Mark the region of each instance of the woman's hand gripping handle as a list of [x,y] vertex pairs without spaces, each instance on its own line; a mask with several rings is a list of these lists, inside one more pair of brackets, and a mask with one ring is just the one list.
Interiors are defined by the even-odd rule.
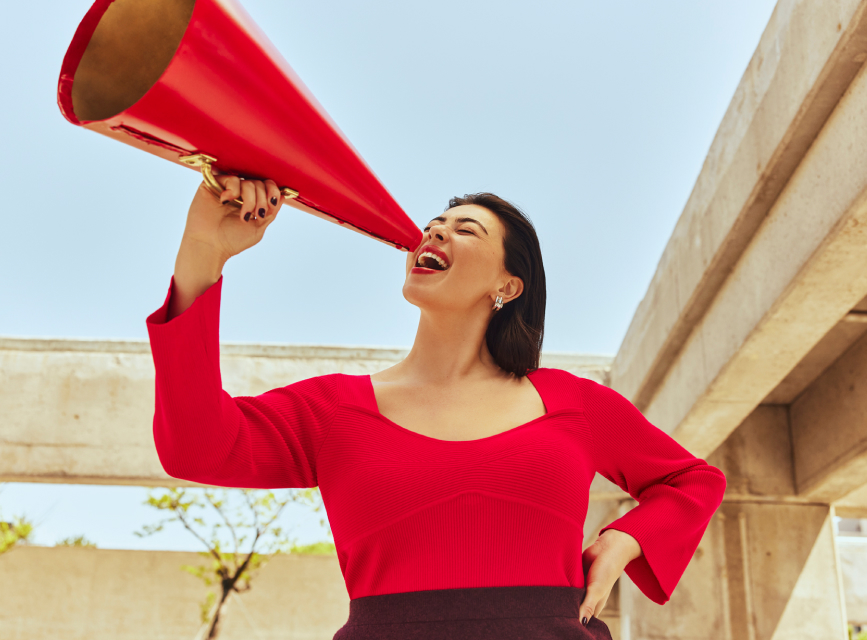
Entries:
[[[215,177],[224,190],[217,199],[203,182],[198,188],[189,209],[183,236],[176,260],[174,274],[174,288],[168,311],[168,320],[178,316],[191,306],[194,300],[219,280],[224,265],[229,258],[258,243],[262,238],[267,227],[273,222],[284,200],[275,182],[271,180],[242,180],[236,176],[225,175]],[[244,203],[240,209],[228,203],[240,196]]]

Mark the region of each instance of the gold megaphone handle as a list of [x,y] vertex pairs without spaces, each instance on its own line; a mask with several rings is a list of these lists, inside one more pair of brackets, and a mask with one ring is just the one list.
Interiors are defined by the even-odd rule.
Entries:
[[[217,159],[205,154],[194,154],[180,157],[178,160],[190,166],[200,167],[204,183],[215,196],[219,197],[223,193],[224,189],[216,179],[212,171],[211,166]],[[298,198],[299,192],[286,186],[279,189],[284,198],[289,199]],[[237,198],[229,202],[234,206],[241,207],[244,201],[240,198]]]

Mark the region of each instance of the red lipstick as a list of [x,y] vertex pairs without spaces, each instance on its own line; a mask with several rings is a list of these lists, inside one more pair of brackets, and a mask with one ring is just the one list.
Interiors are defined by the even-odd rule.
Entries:
[[420,256],[421,254],[426,252],[431,253],[439,257],[445,264],[447,269],[450,265],[450,261],[446,253],[434,245],[429,244],[423,246],[420,250],[417,255]]
[[[411,273],[418,274],[428,274],[441,273],[448,270],[450,263],[449,259],[445,252],[433,245],[429,244],[421,247],[416,255],[416,265],[411,269]],[[432,261],[436,261],[439,268],[432,268],[423,266],[419,266],[419,262],[423,254],[429,254],[425,258],[430,265]],[[429,257],[434,255],[436,258]]]

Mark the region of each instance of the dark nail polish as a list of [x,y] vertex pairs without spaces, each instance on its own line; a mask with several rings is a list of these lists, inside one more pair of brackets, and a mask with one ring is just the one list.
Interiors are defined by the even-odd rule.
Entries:
[[271,204],[275,206],[277,205],[278,200],[276,196],[275,196],[270,199]]
[[249,221],[249,220],[251,216],[251,212],[247,212],[244,216],[245,221]]
[[258,211],[258,213],[260,217],[264,217],[265,210],[264,208],[260,208]]
[[586,616],[582,618],[582,624],[586,626],[587,624],[587,618]]

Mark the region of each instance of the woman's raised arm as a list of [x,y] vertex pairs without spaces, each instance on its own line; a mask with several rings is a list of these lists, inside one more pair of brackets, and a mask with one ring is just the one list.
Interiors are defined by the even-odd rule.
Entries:
[[273,182],[242,181],[225,177],[223,201],[241,195],[246,205],[241,209],[221,204],[209,191],[200,186],[191,206],[173,277],[164,304],[146,319],[156,375],[153,432],[157,453],[165,471],[173,477],[214,485],[252,488],[317,487],[316,460],[329,431],[338,401],[336,376],[324,376],[308,379],[256,396],[232,396],[223,389],[220,365],[219,324],[222,268],[228,258],[259,242],[283,200]]

